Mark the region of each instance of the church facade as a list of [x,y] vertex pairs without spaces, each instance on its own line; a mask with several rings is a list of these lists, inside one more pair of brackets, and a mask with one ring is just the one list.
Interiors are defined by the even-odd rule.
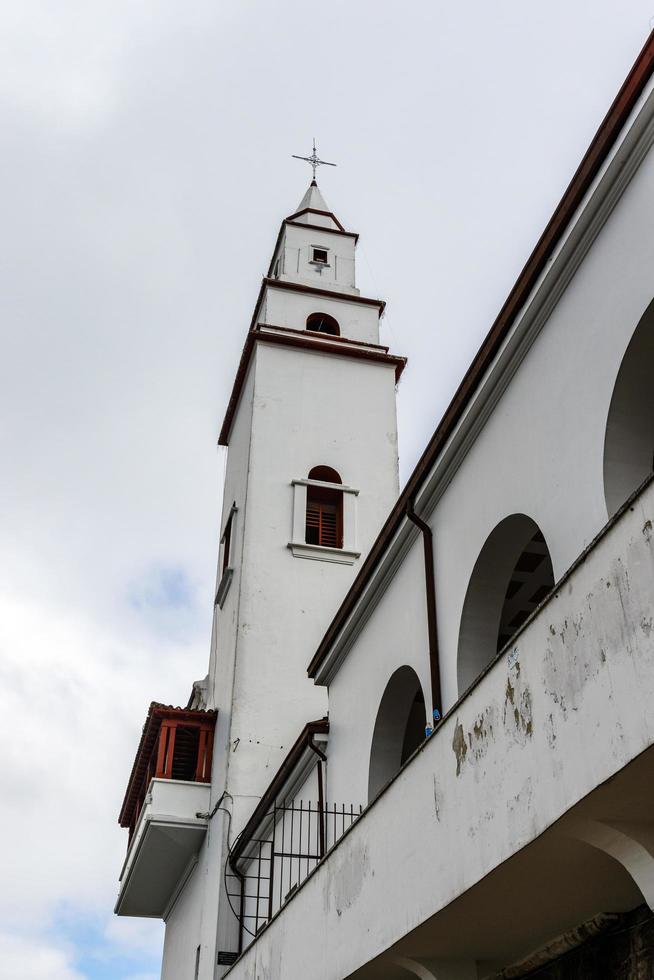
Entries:
[[282,980],[519,978],[653,977],[654,827],[650,789],[654,763],[654,41],[651,35],[403,491],[399,492],[395,392],[405,361],[378,342],[383,301],[359,295],[355,275],[356,234],[344,227],[313,181],[295,212],[283,221],[253,314],[219,439],[228,450],[209,672],[183,708],[151,703],[119,818],[130,838],[115,911],[121,914],[165,919],[164,980]]

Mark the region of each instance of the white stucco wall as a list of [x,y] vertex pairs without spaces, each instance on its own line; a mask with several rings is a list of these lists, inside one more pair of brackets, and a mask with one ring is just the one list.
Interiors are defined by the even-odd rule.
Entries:
[[[628,508],[523,631],[508,654],[498,657],[488,672],[349,832],[230,972],[232,980],[282,980],[310,975],[313,980],[343,980],[406,936],[405,955],[425,956],[426,942],[417,937],[412,951],[410,931],[430,920],[432,955],[452,956],[452,949],[463,950],[472,963],[490,953],[477,916],[459,918],[455,929],[438,930],[438,915],[530,843],[602,784],[604,795],[592,819],[625,820],[624,813],[648,812],[648,787],[628,798],[605,783],[654,744],[654,670],[651,596],[654,591],[654,483],[650,485],[632,508]],[[526,915],[524,934],[510,924],[513,937],[508,956],[526,955],[535,936],[544,942],[553,921],[561,931],[578,923],[579,895],[569,905],[565,887],[540,897],[539,916]],[[639,903],[638,890],[627,892],[619,859],[608,865],[602,897],[580,897],[591,913],[594,900]],[[345,765],[344,746],[331,752],[331,766]],[[539,882],[524,880],[521,894],[538,895]],[[581,859],[591,868],[595,850],[582,843]],[[498,908],[487,908],[489,918],[509,899],[500,882]],[[564,838],[577,832],[573,822],[558,828]],[[617,824],[623,832],[638,835],[638,824]],[[563,845],[553,840],[552,855]]]
[[271,287],[266,292],[258,318],[259,322],[296,329],[304,329],[309,315],[318,311],[334,317],[339,323],[341,336],[354,340],[372,344],[379,344],[379,310],[377,306],[354,302],[329,296],[319,296]]
[[[305,229],[287,223],[279,251],[282,258],[280,265],[280,277],[295,280],[301,280],[309,285],[355,292],[355,241],[353,237],[335,233],[328,230]],[[328,249],[328,263],[326,267],[317,268],[311,264],[313,254],[311,250],[313,246]]]
[[[326,691],[315,687],[306,675],[307,650],[317,643],[359,567],[360,558],[352,566],[295,557],[287,545],[292,540],[293,480],[306,477],[314,465],[333,466],[346,484],[360,490],[356,500],[356,542],[365,554],[398,493],[393,367],[321,354],[258,344],[251,448],[249,485],[239,611],[238,664],[232,702],[231,741],[240,740],[230,755],[230,793],[243,801],[244,815],[252,809],[252,798],[262,793],[305,723],[327,712]],[[237,811],[235,828],[242,820]]]
[[[439,461],[430,478],[435,486],[441,479],[440,495],[428,519],[434,535],[440,664],[444,709],[458,698],[457,661],[462,610],[470,578],[481,549],[493,529],[510,514],[524,514],[534,520],[544,534],[557,580],[607,521],[603,476],[605,431],[615,381],[631,337],[654,295],[654,154],[648,153],[587,253],[477,435],[459,453],[458,468]],[[417,642],[414,630],[406,625],[398,639],[398,622],[404,623],[405,611],[424,601],[424,575],[415,544],[401,565],[389,577],[390,583],[329,684],[333,744],[331,779],[344,792],[366,785],[363,770],[380,699],[379,695],[396,667],[426,659],[426,642]],[[358,734],[349,740],[350,752],[337,752],[340,731],[352,731],[352,707],[356,702]],[[562,275],[554,263],[547,272],[549,276]],[[596,192],[596,200],[608,193],[605,186]],[[547,276],[538,288],[548,289]],[[537,305],[538,291],[530,302]],[[468,415],[477,409],[474,400]]]
[[650,152],[582,263],[445,492],[429,520],[434,531],[439,614],[439,634],[445,706],[457,699],[456,658],[460,620],[466,589],[477,557],[489,533],[507,515],[521,512],[532,518],[544,533],[557,579],[602,527],[607,518],[603,480],[603,451],[608,412],[621,361],[637,324],[654,296],[654,203],[654,155]]
[[420,679],[427,704],[430,700],[430,675],[422,542],[417,539],[390,585],[383,602],[374,611],[355,647],[330,686],[330,728],[328,790],[329,798],[340,803],[367,804],[371,743],[378,709],[387,684],[396,669],[405,664],[413,668]]

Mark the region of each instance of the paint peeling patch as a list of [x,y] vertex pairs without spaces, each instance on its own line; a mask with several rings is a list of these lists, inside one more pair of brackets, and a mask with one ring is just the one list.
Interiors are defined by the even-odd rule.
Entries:
[[557,738],[557,734],[552,712],[548,716],[546,724],[546,735],[549,747],[553,749],[555,746]]
[[440,823],[440,803],[441,791],[436,777],[434,774],[433,779],[433,787],[434,807],[436,820]]
[[653,625],[653,620],[651,616],[649,619],[643,617],[641,621],[641,629],[647,638],[649,639],[652,631]]
[[652,522],[649,518],[645,523],[642,529],[642,532],[648,544],[652,537],[652,531],[653,529]]
[[452,746],[456,759],[456,775],[459,776],[467,754],[468,750],[464,733],[463,727],[457,719],[457,721],[452,742]]
[[323,901],[326,913],[334,908],[338,916],[355,904],[363,887],[363,882],[370,872],[368,851],[365,842],[354,841],[349,851],[336,851],[334,856],[338,860],[331,874],[327,878]]
[[511,683],[511,678],[507,678],[503,717],[504,728],[518,743],[523,744],[533,735],[533,724],[532,701],[530,690],[527,686],[522,687],[518,679],[515,685]]
[[496,710],[494,706],[489,706],[477,717],[471,731],[467,734],[468,748],[470,761],[477,762],[481,760],[487,753],[490,744],[492,743],[494,735],[494,726],[496,726]]

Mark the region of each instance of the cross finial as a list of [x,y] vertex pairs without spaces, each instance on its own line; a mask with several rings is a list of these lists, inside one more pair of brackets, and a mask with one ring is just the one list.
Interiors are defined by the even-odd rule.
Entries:
[[302,160],[309,163],[312,167],[313,175],[313,182],[315,182],[317,167],[321,165],[336,166],[336,164],[321,160],[318,156],[316,150],[315,137],[313,140],[313,151],[311,156],[307,157],[292,154],[293,158]]

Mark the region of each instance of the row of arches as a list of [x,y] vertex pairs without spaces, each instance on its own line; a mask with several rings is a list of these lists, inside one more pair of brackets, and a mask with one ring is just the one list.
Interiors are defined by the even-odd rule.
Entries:
[[[525,514],[513,514],[504,519],[488,537],[475,564],[464,602],[459,633],[457,669],[458,690],[461,695],[478,677],[501,649],[509,643],[517,631],[555,585],[551,556],[543,535],[535,522]],[[405,664],[398,668],[391,677],[382,696],[373,731],[369,769],[368,799],[372,800],[425,739],[426,710],[424,693],[418,676],[413,668]]]
[[[552,560],[544,535],[534,520],[525,514],[512,514],[503,519],[492,531],[482,547],[471,574],[462,609],[457,652],[457,682],[459,695],[463,694],[511,639],[555,585]],[[654,472],[654,300],[639,322],[621,361],[612,393],[605,430],[604,453],[604,493],[608,516],[612,517],[632,494]],[[369,800],[377,794],[424,739],[425,701],[419,679],[413,668],[403,664],[390,678],[379,706],[373,733],[369,770]]]

